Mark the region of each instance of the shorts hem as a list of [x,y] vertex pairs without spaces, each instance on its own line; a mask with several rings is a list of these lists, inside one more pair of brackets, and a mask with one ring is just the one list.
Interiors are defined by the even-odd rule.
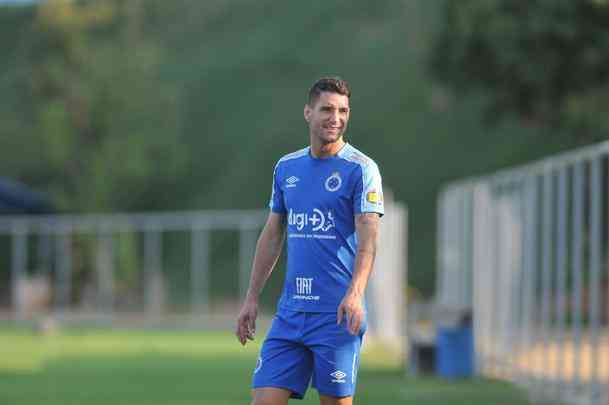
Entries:
[[312,387],[318,391],[318,394],[322,395],[327,396],[338,398],[343,398],[352,397],[354,396],[354,392],[349,393],[351,394],[343,395],[337,395],[337,393],[335,392],[330,392],[322,389],[322,390],[319,389],[315,387]]
[[260,384],[252,385],[252,389],[265,388],[278,388],[287,390],[291,391],[291,393],[290,398],[297,399],[301,400],[304,399],[304,392],[301,392],[293,388],[286,385],[269,383],[270,384]]

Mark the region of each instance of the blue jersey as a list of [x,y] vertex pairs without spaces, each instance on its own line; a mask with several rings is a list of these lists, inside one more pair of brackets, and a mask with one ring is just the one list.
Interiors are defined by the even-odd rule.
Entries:
[[337,155],[326,158],[313,158],[308,147],[280,158],[275,168],[270,208],[273,212],[283,214],[287,217],[287,272],[283,291],[279,304],[280,309],[308,312],[335,312],[351,283],[357,249],[357,240],[355,230],[355,215],[366,212],[384,213],[381,180],[380,174],[376,163],[349,144],[345,144]]

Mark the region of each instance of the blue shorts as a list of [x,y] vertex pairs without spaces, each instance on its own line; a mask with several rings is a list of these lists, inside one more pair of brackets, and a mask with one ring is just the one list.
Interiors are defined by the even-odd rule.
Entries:
[[340,325],[336,324],[336,313],[313,313],[290,311],[281,309],[273,320],[271,328],[263,344],[253,375],[252,388],[273,387],[282,388],[292,391],[292,398],[302,399],[310,383],[322,395],[341,397],[354,396],[357,373],[359,366],[359,353],[366,327],[366,322],[363,322],[359,335],[351,335],[348,331],[344,320]]

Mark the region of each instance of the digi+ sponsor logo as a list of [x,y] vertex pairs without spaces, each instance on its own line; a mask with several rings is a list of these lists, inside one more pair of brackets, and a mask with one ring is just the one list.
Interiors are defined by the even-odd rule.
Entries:
[[320,209],[315,208],[312,213],[310,212],[304,212],[298,213],[290,209],[288,215],[288,224],[296,227],[297,231],[302,231],[305,227],[309,228],[314,232],[320,232],[318,231],[326,232],[335,227],[335,221],[332,212],[328,211],[325,215]]

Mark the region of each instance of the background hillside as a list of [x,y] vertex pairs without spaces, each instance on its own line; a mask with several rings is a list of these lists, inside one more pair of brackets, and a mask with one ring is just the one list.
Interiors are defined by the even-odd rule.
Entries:
[[274,163],[282,155],[308,144],[302,111],[308,87],[321,75],[340,75],[352,84],[352,117],[347,140],[379,162],[386,188],[408,205],[410,214],[409,282],[428,296],[433,290],[435,259],[435,198],[443,182],[484,173],[599,139],[574,137],[558,130],[523,125],[520,119],[508,118],[488,127],[488,111],[483,109],[487,97],[478,90],[459,96],[433,79],[428,69],[435,40],[444,27],[444,1],[390,1],[278,2],[267,0],[157,1],[94,1],[75,3],[50,1],[37,6],[0,6],[0,155],[2,173],[50,194],[64,212],[253,208],[266,207]]

